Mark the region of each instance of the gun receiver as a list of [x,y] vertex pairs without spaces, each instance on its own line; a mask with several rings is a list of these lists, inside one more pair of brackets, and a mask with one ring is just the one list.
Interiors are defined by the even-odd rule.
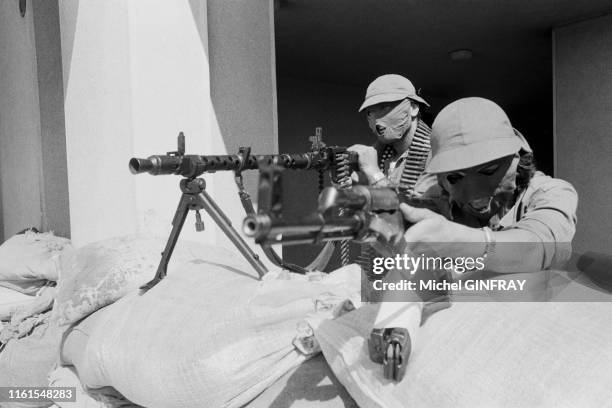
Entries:
[[342,240],[351,240],[361,243],[378,243],[378,249],[386,252],[383,247],[393,248],[400,244],[406,227],[399,205],[403,200],[421,207],[429,206],[428,202],[404,199],[392,188],[378,188],[358,185],[347,189],[332,187],[325,188],[319,196],[318,207],[314,213],[298,221],[286,221],[282,215],[282,188],[281,177],[282,167],[273,165],[260,169],[259,198],[259,212],[246,217],[243,224],[243,232],[248,236],[254,238],[256,243],[265,246],[280,243],[288,245],[305,244],[315,244],[323,242]]
[[[349,239],[360,243],[374,242],[381,237],[391,244],[396,244],[402,236],[404,231],[404,225],[402,216],[398,209],[399,205],[398,195],[391,189],[379,189],[362,186],[356,186],[348,190],[340,190],[334,187],[325,188],[319,198],[318,210],[313,214],[297,222],[287,222],[274,214],[264,212],[247,217],[243,225],[243,230],[247,236],[253,237],[258,244],[273,244],[280,243],[292,245],[299,244],[315,244],[323,242]],[[344,214],[338,215],[339,209],[344,209]]]
[[256,243],[263,245],[282,243],[287,245],[310,244],[348,239],[361,243],[381,243],[392,246],[399,245],[407,226],[399,209],[400,203],[405,202],[415,207],[428,208],[437,211],[435,203],[429,200],[403,196],[393,188],[381,188],[359,185],[346,189],[327,187],[320,194],[316,211],[303,219],[296,221],[286,221],[282,216],[282,192],[281,173],[284,167],[272,165],[260,168],[259,197],[259,212],[246,217],[243,223],[243,232],[248,236],[254,238]]

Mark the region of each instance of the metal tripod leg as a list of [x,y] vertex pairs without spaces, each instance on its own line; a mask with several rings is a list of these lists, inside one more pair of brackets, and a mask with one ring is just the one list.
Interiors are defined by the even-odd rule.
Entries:
[[264,264],[260,261],[259,257],[245,242],[232,226],[231,222],[210,196],[205,192],[205,183],[203,179],[199,179],[191,180],[185,179],[181,181],[181,189],[183,193],[180,200],[172,223],[173,227],[162,255],[155,277],[149,282],[140,288],[144,292],[152,288],[164,278],[167,274],[167,268],[172,254],[185,221],[187,215],[190,210],[196,210],[204,209],[257,272],[260,278],[268,272]]
[[254,268],[257,272],[260,278],[268,272],[267,268],[265,266],[261,261],[258,256],[245,242],[232,226],[231,222],[223,212],[206,192],[207,191],[203,191],[197,195],[198,202],[197,205],[204,209],[241,253]]
[[190,205],[194,204],[195,198],[193,194],[183,193],[179,201],[172,223],[173,227],[172,229],[161,258],[155,277],[140,288],[144,292],[146,292],[162,280],[167,275],[167,267],[181,231],[188,213],[190,209]]

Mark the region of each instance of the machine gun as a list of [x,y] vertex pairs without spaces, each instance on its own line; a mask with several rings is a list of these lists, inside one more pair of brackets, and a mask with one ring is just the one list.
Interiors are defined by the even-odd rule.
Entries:
[[311,244],[341,240],[350,240],[360,243],[377,243],[377,249],[382,255],[391,256],[395,248],[401,245],[406,224],[399,208],[400,203],[404,202],[416,207],[437,210],[437,206],[433,200],[403,196],[394,188],[381,188],[359,185],[346,189],[335,187],[328,187],[322,190],[318,200],[318,206],[315,212],[300,220],[287,222],[282,216],[282,189],[281,174],[283,167],[274,163],[260,170],[258,214],[247,215],[243,223],[243,232],[249,237],[254,238],[256,243],[265,246],[281,243],[286,245]]
[[[320,194],[316,211],[302,219],[294,221],[285,220],[282,215],[282,184],[281,180],[282,166],[277,166],[273,164],[260,169],[258,213],[247,216],[243,223],[243,232],[264,248],[276,243],[291,244],[311,244],[348,239],[360,243],[377,243],[376,249],[383,256],[392,256],[397,252],[397,248],[403,248],[403,236],[407,225],[399,208],[400,203],[405,202],[413,206],[437,210],[435,203],[429,200],[403,196],[394,189],[363,186],[354,186],[348,189],[326,188]],[[401,381],[405,373],[412,346],[411,336],[407,328],[397,327],[373,328],[368,342],[370,357],[374,362],[382,364],[385,378]],[[450,306],[449,294],[437,292],[422,297],[423,307],[427,306],[430,313]],[[421,323],[421,314],[416,317],[415,328]],[[444,271],[439,277],[449,279],[448,275]]]
[[[130,158],[129,167],[132,174],[148,173],[152,175],[178,175],[184,177],[179,183],[182,194],[172,222],[173,227],[162,255],[155,277],[141,288],[144,292],[154,286],[166,276],[168,264],[188,213],[191,209],[196,212],[196,231],[202,231],[204,227],[199,210],[205,210],[257,272],[261,278],[268,270],[258,257],[244,241],[232,226],[231,221],[205,190],[206,186],[205,180],[198,177],[205,173],[213,173],[217,171],[234,171],[241,202],[247,214],[255,213],[249,194],[245,190],[241,173],[245,170],[259,169],[273,163],[286,169],[301,169],[318,171],[321,179],[322,172],[329,171],[333,180],[344,180],[359,167],[356,153],[349,152],[343,147],[326,147],[320,140],[320,130],[318,130],[316,143],[311,152],[296,154],[262,155],[251,155],[249,147],[240,147],[237,155],[185,155],[185,137],[183,133],[179,133],[177,150],[163,155],[154,155],[147,158]],[[276,265],[295,272],[304,273],[309,269],[285,261],[268,245],[264,250],[265,255]],[[334,248],[326,247],[312,264],[316,266],[327,262]]]

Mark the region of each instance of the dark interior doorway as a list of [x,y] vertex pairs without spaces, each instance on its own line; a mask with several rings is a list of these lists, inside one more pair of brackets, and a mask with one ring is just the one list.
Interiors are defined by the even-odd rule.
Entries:
[[[539,168],[547,174],[553,174],[553,125],[552,28],[602,14],[609,5],[608,1],[598,0],[583,2],[563,0],[514,0],[458,2],[454,0],[423,2],[392,0],[335,0],[277,0],[275,4],[275,32],[278,102],[279,148],[281,152],[299,152],[309,148],[308,139],[317,125],[323,127],[324,140],[329,144],[348,145],[356,143],[369,144],[373,141],[364,118],[357,111],[369,82],[386,72],[408,76],[432,107],[423,116],[428,125],[445,105],[461,97],[480,96],[494,100],[507,112],[513,125],[525,135],[534,150]],[[315,174],[291,173],[290,180],[285,180],[286,215],[290,217],[305,214],[314,208],[317,194],[317,179]],[[305,265],[317,253],[316,247],[284,247],[284,256],[290,261]],[[471,58],[457,59],[451,54],[457,50],[470,50]]]

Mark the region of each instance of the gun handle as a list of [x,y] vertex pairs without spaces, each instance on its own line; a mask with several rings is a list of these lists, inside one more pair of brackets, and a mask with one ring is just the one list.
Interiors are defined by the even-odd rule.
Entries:
[[372,330],[368,343],[368,347],[371,360],[376,363],[383,365],[383,377],[398,382],[402,380],[406,372],[409,358],[412,348],[412,344],[410,334],[407,329],[394,327],[395,328],[375,329]]

